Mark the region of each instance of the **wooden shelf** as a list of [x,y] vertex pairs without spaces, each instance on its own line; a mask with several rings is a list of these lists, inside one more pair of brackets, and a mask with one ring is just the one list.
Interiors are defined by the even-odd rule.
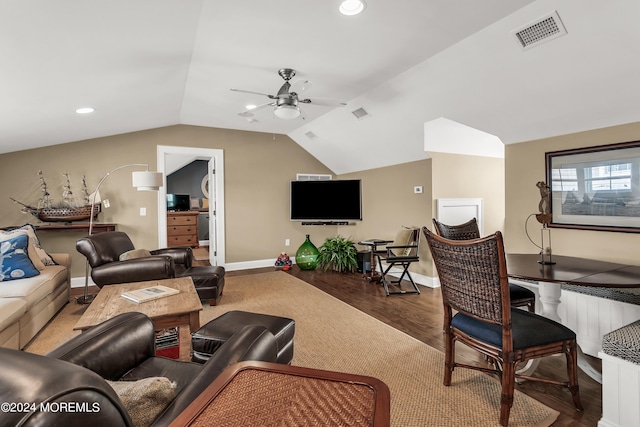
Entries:
[[[50,224],[39,224],[41,225],[33,224],[34,228],[39,232],[84,232],[88,233],[90,223],[52,223]],[[109,231],[115,231],[117,224],[113,223],[94,223],[92,233],[94,234]],[[11,227],[2,227],[2,229],[7,230],[18,227],[20,226],[15,226]]]

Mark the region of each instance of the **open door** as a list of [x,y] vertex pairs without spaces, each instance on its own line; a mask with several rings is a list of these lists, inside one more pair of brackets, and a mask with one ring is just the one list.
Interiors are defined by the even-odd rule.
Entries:
[[167,246],[166,195],[166,176],[171,172],[176,159],[180,162],[189,157],[187,164],[194,160],[204,160],[208,162],[207,181],[202,183],[204,193],[208,195],[209,229],[209,264],[224,266],[225,262],[224,205],[224,191],[223,150],[189,147],[157,146],[157,170],[163,173],[165,181],[158,193],[158,248]]

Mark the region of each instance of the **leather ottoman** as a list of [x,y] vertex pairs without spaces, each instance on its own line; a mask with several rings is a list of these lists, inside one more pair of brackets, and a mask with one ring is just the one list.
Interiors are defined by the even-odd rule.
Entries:
[[213,306],[217,305],[218,299],[222,296],[224,284],[224,279],[225,271],[224,267],[218,266],[192,266],[184,271],[179,277],[191,277],[194,283],[195,288],[201,300],[204,301],[209,300],[209,304]]
[[269,330],[276,338],[277,352],[277,363],[289,364],[293,357],[293,341],[295,330],[295,323],[293,319],[263,314],[240,311],[230,311],[209,322],[192,334],[192,347],[193,351],[192,360],[196,362],[203,363],[238,330],[247,325],[253,324],[262,326]]

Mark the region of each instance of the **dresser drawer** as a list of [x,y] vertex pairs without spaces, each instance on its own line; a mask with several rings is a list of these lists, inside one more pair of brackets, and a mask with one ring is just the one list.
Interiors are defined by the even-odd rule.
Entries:
[[180,235],[176,236],[167,236],[167,242],[169,247],[176,246],[198,246],[197,236],[193,235],[190,236],[186,235]]
[[198,215],[197,213],[194,215],[179,215],[167,214],[167,226],[182,225],[197,225],[197,219]]
[[169,225],[167,228],[167,235],[169,236],[190,235],[192,236],[197,234],[197,225]]

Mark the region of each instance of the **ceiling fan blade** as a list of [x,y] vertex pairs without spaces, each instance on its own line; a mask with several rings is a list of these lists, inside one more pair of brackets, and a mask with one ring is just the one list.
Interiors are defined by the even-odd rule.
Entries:
[[307,98],[305,99],[299,100],[299,102],[309,104],[323,106],[345,106],[348,104],[347,103],[339,100],[323,98],[315,98],[311,99]]
[[291,85],[287,80],[280,88],[277,94],[277,97],[279,98],[283,98],[289,97],[290,93],[290,89]]
[[245,110],[245,111],[238,113],[239,116],[244,117],[252,117],[254,112],[266,108],[270,106],[272,107],[276,105],[276,102],[272,102],[270,103],[263,104],[254,108]]
[[308,80],[299,79],[291,85],[290,90],[292,92],[298,93],[299,94],[307,90],[312,86],[312,82]]
[[258,95],[265,96],[271,99],[273,99],[277,98],[276,96],[264,93],[252,91],[237,89],[232,88],[231,91],[253,94]]

